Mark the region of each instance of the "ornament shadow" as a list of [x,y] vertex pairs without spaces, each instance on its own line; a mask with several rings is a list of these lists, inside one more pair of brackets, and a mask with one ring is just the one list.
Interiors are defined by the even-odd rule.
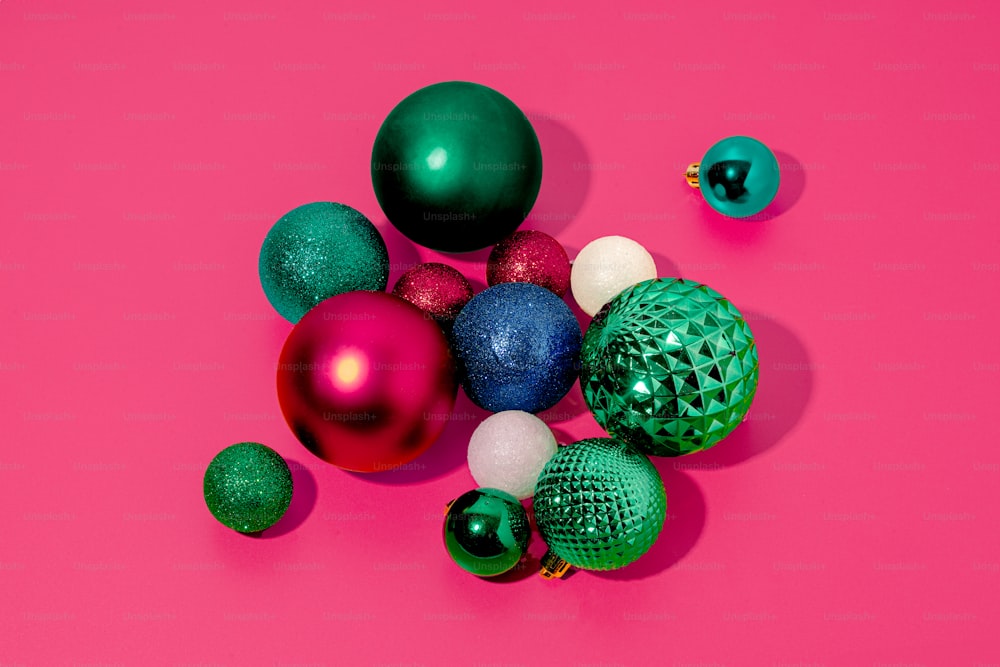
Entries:
[[539,230],[554,236],[574,220],[586,201],[591,181],[589,153],[580,138],[565,124],[542,112],[527,112],[537,134],[543,155],[543,177],[538,197],[522,228]]
[[706,518],[706,505],[704,496],[693,478],[674,467],[675,459],[655,457],[651,459],[662,476],[667,498],[667,511],[663,529],[659,537],[647,553],[634,563],[618,570],[587,572],[593,576],[610,580],[637,580],[657,575],[680,561],[695,546],[703,531]]
[[[473,290],[473,294],[478,294],[487,289],[488,286],[484,279],[480,279],[480,277],[476,276],[470,278],[468,275],[465,276]],[[484,258],[483,262],[485,267],[486,260]]]
[[774,200],[761,214],[773,217],[778,217],[792,208],[800,199],[806,187],[806,173],[802,164],[791,154],[781,151],[773,151],[778,161],[781,172],[781,183],[777,194]]
[[757,344],[760,367],[758,389],[746,419],[726,438],[711,449],[689,455],[690,460],[707,465],[706,470],[737,465],[778,445],[800,420],[809,402],[814,387],[813,368],[808,351],[802,341],[787,327],[769,315],[745,310],[744,315],[750,326]]
[[550,428],[555,438],[558,445],[562,446],[572,444],[582,439],[573,435],[564,429],[563,428],[555,427],[550,424]]
[[376,225],[386,244],[389,257],[389,276],[386,291],[391,292],[399,278],[409,269],[423,262],[417,246],[400,232],[382,215],[377,221]]
[[677,278],[682,278],[679,266],[663,254],[658,252],[650,251],[655,263],[658,277]]
[[288,534],[300,526],[309,516],[315,507],[318,494],[318,489],[315,477],[306,465],[292,459],[286,459],[292,476],[293,484],[293,495],[288,509],[282,518],[271,527],[257,534],[258,538],[265,539],[275,538]]
[[550,408],[535,415],[551,427],[554,424],[571,421],[581,415],[589,413],[589,409],[585,403],[579,381],[575,380],[569,391],[560,401]]
[[276,370],[279,355],[289,334],[290,334],[294,326],[292,323],[275,313],[276,315],[275,319],[269,321],[270,347],[273,351],[273,360],[270,360],[271,368]]
[[688,202],[701,218],[701,224],[719,239],[733,245],[740,246],[756,242],[765,235],[770,228],[770,222],[791,210],[801,198],[806,188],[806,174],[803,165],[792,155],[782,151],[773,151],[782,170],[781,183],[777,195],[770,205],[758,214],[745,218],[738,219],[725,216],[712,209],[697,190],[692,189],[681,179],[684,188],[688,190]]
[[382,472],[360,473],[347,471],[347,473],[363,480],[388,485],[406,485],[419,484],[445,475],[466,464],[469,441],[474,430],[490,413],[478,407],[459,389],[457,399],[449,421],[438,440],[432,444],[428,450],[411,462],[394,469]]

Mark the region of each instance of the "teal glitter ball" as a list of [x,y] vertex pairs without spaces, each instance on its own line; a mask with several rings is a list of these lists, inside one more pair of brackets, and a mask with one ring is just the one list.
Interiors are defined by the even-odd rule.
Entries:
[[245,442],[229,446],[216,455],[206,470],[203,486],[204,498],[211,513],[223,524],[241,533],[252,533],[261,531],[275,524],[286,512],[291,501],[293,486],[290,470],[283,458],[272,449],[259,443]]
[[386,245],[377,228],[360,212],[346,205],[330,202],[315,202],[295,208],[276,222],[264,239],[259,258],[259,276],[265,294],[278,313],[291,322],[296,324],[306,312],[323,300],[342,293],[359,290],[384,291],[388,283],[389,261]]
[[625,443],[610,438],[592,438],[562,447],[546,464],[539,476],[533,502],[534,514],[539,531],[549,549],[557,556],[575,567],[592,570],[609,570],[621,568],[635,561],[650,549],[663,528],[667,504],[664,487],[658,472],[646,457]]
[[585,401],[599,424],[615,437],[631,444],[648,455],[677,456],[713,447],[739,425],[749,409],[757,388],[759,369],[757,348],[749,326],[735,306],[712,288],[693,281],[670,278],[657,278],[639,283],[621,292],[595,316],[585,335],[581,353],[581,387]]

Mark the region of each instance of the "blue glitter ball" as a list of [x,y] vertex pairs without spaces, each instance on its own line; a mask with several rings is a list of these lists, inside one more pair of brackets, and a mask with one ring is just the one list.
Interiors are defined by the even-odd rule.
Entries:
[[452,345],[458,360],[460,378],[465,392],[475,404],[489,411],[519,410],[535,413],[553,406],[569,391],[578,375],[582,336],[578,322],[564,301],[547,289],[528,283],[503,283],[487,289],[474,297],[459,313],[452,332]]
[[259,258],[259,276],[265,294],[277,312],[292,323],[297,323],[305,313],[318,303],[338,294],[359,290],[384,291],[388,282],[389,262],[387,249],[379,230],[360,212],[346,205],[330,202],[315,202],[296,207],[275,223],[263,242]]

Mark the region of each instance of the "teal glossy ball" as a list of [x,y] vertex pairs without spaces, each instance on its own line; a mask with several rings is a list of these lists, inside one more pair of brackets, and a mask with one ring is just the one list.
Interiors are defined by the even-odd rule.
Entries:
[[388,115],[376,136],[371,159],[371,174],[375,194],[388,220],[403,234],[417,244],[440,251],[467,252],[491,246],[512,233],[528,215],[538,195],[543,170],[539,141],[527,117],[511,100],[491,88],[471,82],[449,81],[422,88],[402,100]]
[[261,531],[275,524],[287,511],[292,497],[293,483],[289,467],[282,457],[272,449],[259,443],[245,442],[229,446],[217,454],[206,469],[203,484],[203,495],[209,510],[219,522],[241,533],[253,533]]
[[720,140],[708,150],[700,162],[699,171],[700,190],[708,204],[718,212],[734,218],[743,218],[757,214],[769,205],[775,197],[780,184],[780,171],[778,162],[772,151],[760,141],[746,136],[733,136]]
[[444,540],[447,551],[456,564],[472,574],[484,577],[499,575],[512,569],[526,552],[530,536],[530,524],[523,506],[516,498],[507,492],[490,488],[480,488],[463,494],[448,507],[444,524]]
[[286,214],[274,224],[262,244],[258,266],[260,281],[266,296],[278,314],[296,324],[312,307],[332,296],[356,290],[384,291],[387,286],[389,271],[388,251],[380,232],[362,213],[346,205],[330,202],[316,202],[299,206]]

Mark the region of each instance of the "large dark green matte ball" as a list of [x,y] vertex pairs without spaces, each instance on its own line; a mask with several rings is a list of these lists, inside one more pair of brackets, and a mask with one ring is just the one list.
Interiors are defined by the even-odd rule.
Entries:
[[424,87],[404,99],[391,111],[378,132],[372,153],[371,170],[375,194],[388,220],[414,243],[437,250],[451,252],[471,251],[493,245],[513,232],[525,220],[538,195],[542,174],[542,159],[538,139],[527,117],[512,101],[491,88],[470,82],[450,81]]
[[449,554],[456,563],[468,572],[485,577],[499,575],[512,569],[526,552],[530,536],[530,524],[523,506],[516,498],[507,492],[490,488],[481,488],[464,493],[448,507],[444,525],[444,541]]
[[278,313],[291,322],[296,324],[306,312],[323,300],[342,293],[359,290],[384,291],[388,283],[389,261],[386,245],[377,228],[360,212],[346,205],[330,202],[314,202],[297,207],[276,222],[264,239],[259,258],[259,275],[265,294]]
[[203,485],[204,498],[211,513],[223,524],[241,533],[259,532],[273,525],[284,515],[290,505],[293,485],[290,471],[284,459],[272,449],[259,443],[244,442],[229,446],[216,455],[206,470]]

